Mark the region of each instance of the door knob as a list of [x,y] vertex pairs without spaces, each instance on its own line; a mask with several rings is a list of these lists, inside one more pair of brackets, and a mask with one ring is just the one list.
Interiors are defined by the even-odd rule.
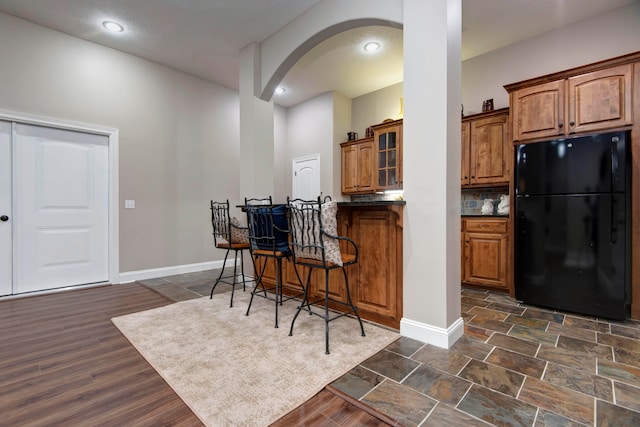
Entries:
[[9,217],[7,215],[4,215],[0,216],[0,221],[1,221],[5,222],[9,220]]

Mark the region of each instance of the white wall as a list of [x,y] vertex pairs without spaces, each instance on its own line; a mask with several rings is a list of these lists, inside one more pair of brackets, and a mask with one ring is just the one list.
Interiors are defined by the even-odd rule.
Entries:
[[333,165],[333,147],[331,143],[333,139],[333,93],[329,92],[302,103],[288,109],[287,122],[288,155],[287,164],[288,173],[287,184],[287,195],[291,194],[292,183],[291,178],[291,165],[294,158],[312,155],[320,154],[321,177],[320,188],[324,195],[332,195],[333,182],[333,168],[340,165]]
[[320,154],[321,184],[321,190],[324,195],[329,195],[336,200],[345,199],[341,194],[341,160],[340,143],[347,140],[347,133],[350,129],[351,119],[351,99],[336,92],[327,93],[288,109],[276,107],[274,120],[275,126],[275,159],[274,163],[276,188],[274,197],[278,201],[286,201],[287,196],[291,196],[292,188],[292,162],[294,158]]
[[[514,44],[462,62],[462,102],[464,106],[465,115],[481,112],[483,100],[494,98],[494,109],[509,107],[508,95],[503,86],[512,83],[576,67],[622,55],[640,50],[640,2],[635,2],[626,6],[543,35]],[[362,136],[367,126],[379,123],[388,118],[396,118],[399,107],[399,99],[402,95],[403,82],[353,99],[352,128]]]
[[364,25],[386,25],[399,26],[402,21],[402,14],[403,0],[350,0],[346,2],[342,0],[324,0],[319,2],[261,43],[260,66],[263,98],[269,99],[278,84],[293,65],[297,61],[314,45],[334,35],[338,32]]
[[[403,211],[403,316],[400,327],[402,335],[447,348],[464,332],[460,315],[460,192],[458,182],[460,174],[460,118],[457,106],[460,99],[460,78],[461,74],[460,43],[461,0],[404,0],[404,35],[403,42],[405,119],[403,123],[403,188],[407,204]],[[427,50],[424,45],[424,40],[430,40]]]
[[481,112],[484,99],[493,98],[495,109],[509,106],[508,95],[502,86],[512,83],[634,52],[640,50],[640,2],[635,2],[626,6],[543,35],[520,42],[486,54],[464,61],[462,65],[462,101],[466,114]]
[[[239,101],[237,92],[124,53],[100,46],[0,13],[0,109],[116,128],[120,130],[120,199],[136,199],[136,210],[120,210],[120,266],[122,272],[202,262],[221,258],[221,253],[212,249],[207,205],[210,199],[231,199],[232,203],[240,202],[239,183],[232,178],[242,166],[239,161]],[[640,2],[634,2],[626,7],[464,62],[462,68],[462,99],[466,112],[480,111],[483,99],[494,98],[495,109],[508,105],[504,84],[640,50]],[[340,102],[330,93],[287,110],[276,112],[275,128],[276,198],[285,198],[291,191],[291,158],[321,153],[322,191],[337,197],[335,173],[341,167],[334,153],[343,133],[333,110]],[[402,83],[353,100],[351,129],[363,136],[367,126],[398,115]]]
[[286,198],[291,195],[291,178],[292,170],[291,159],[288,154],[287,116],[288,112],[286,108],[275,106],[274,111],[274,192],[273,196],[274,200],[281,202],[286,202]]
[[403,83],[399,83],[356,98],[352,99],[352,129],[358,133],[360,138],[364,137],[366,128],[373,125],[381,123],[386,119],[398,119],[400,111],[400,100],[403,96]]
[[[120,271],[124,272],[210,261],[221,258],[222,252],[213,248],[208,204],[210,199],[230,199],[233,203],[239,200],[239,189],[236,177],[239,166],[239,106],[238,93],[145,60],[88,42],[0,13],[0,110],[86,123],[119,129],[120,205]],[[123,210],[123,199],[136,199],[136,208]]]
[[327,191],[325,194],[331,195],[334,200],[348,200],[349,198],[341,194],[341,163],[342,159],[340,143],[348,140],[347,132],[351,131],[352,115],[352,100],[349,98],[337,92],[333,92],[333,136],[332,141],[333,152],[332,150],[333,158],[332,191]]

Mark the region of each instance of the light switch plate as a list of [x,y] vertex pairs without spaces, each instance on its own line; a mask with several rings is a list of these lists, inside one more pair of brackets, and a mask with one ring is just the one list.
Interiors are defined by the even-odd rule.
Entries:
[[125,200],[125,208],[128,209],[134,209],[135,207],[135,200]]

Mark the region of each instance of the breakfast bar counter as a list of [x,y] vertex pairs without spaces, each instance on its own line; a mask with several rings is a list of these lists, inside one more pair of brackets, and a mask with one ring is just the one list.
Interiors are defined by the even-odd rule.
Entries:
[[[358,245],[359,259],[355,265],[347,267],[352,300],[362,318],[399,330],[402,314],[402,227],[403,209],[406,201],[358,201],[356,202],[338,202],[337,234],[351,238]],[[283,292],[291,294],[301,292],[293,262],[289,260],[283,262]],[[329,292],[332,299],[346,302],[346,292],[341,271],[337,269],[329,272]],[[324,275],[315,270],[312,274],[309,290],[311,299],[324,297]],[[268,284],[275,283],[275,267],[267,264],[267,270],[262,279]],[[307,273],[298,266],[298,274],[304,279]],[[341,245],[341,251],[350,252],[350,245]],[[339,304],[331,307],[337,310],[343,309]]]
[[402,316],[403,274],[403,211],[406,201],[374,201],[338,202],[338,221],[339,233],[348,236],[358,244],[360,260],[349,270],[352,295],[362,317],[393,328],[399,329]]

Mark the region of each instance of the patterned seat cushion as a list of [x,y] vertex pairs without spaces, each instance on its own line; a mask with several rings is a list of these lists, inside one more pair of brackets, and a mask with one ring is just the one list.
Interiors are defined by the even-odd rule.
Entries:
[[[327,233],[337,237],[337,212],[338,206],[336,201],[329,201],[322,203],[321,209],[323,230]],[[322,235],[325,252],[325,260],[330,263],[341,266],[343,265],[342,257],[340,252],[339,241],[326,235]],[[306,232],[310,242],[319,242],[319,225],[317,219],[317,215],[313,215],[313,225],[304,230],[296,230],[298,236]],[[297,249],[296,257],[301,258],[306,258],[322,260],[322,254],[321,250],[310,247],[306,247]],[[304,223],[309,224],[311,217],[311,212],[305,212],[308,216]],[[293,227],[298,227],[298,223],[294,222]]]
[[248,231],[247,227],[241,224],[240,220],[235,217],[231,217],[231,222],[230,231],[231,243],[244,243],[249,244]]

